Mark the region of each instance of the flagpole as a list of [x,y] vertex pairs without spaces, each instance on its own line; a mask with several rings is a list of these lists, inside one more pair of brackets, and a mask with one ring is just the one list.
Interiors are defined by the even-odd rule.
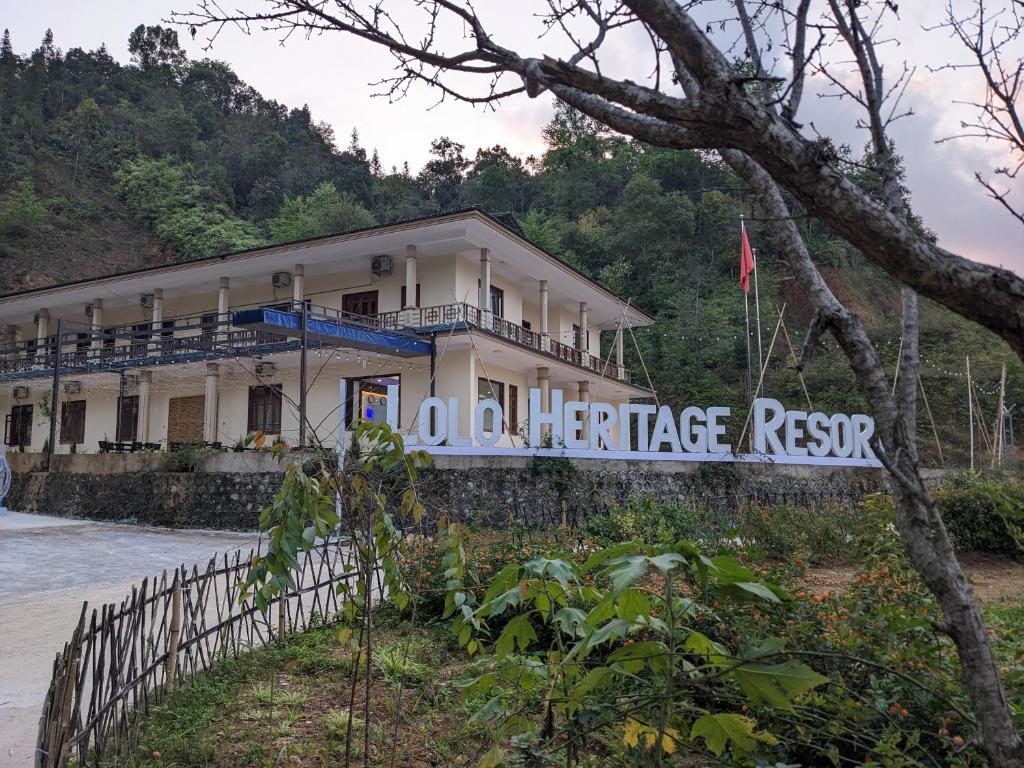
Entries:
[[[764,371],[764,366],[762,352],[762,338],[759,303],[758,272],[756,261],[756,249],[751,249],[754,265],[755,310],[756,318],[757,346],[758,353],[759,371]],[[756,395],[763,398],[763,380]]]
[[748,399],[751,403],[753,399],[751,368],[750,328],[749,307],[748,295],[744,293],[745,328],[746,330],[745,336],[746,342],[746,363],[747,379]]

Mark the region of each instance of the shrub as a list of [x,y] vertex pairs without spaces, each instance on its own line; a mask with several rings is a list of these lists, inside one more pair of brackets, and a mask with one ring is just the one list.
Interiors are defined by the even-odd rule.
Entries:
[[954,545],[958,550],[1018,556],[1022,554],[1021,526],[1024,526],[1024,484],[1015,479],[999,478],[976,473],[965,473],[950,477],[934,495],[935,503],[941,514]]
[[[460,542],[464,550],[466,589],[481,597],[489,580],[509,564],[560,551],[575,551],[586,553],[596,549],[596,543],[582,533],[559,529],[548,531],[531,531],[514,524],[503,530],[468,531],[461,534]],[[446,592],[445,572],[451,563],[446,563],[441,540],[437,537],[413,539],[407,544],[404,553],[403,567],[412,585],[418,618],[428,621],[441,618],[444,611]]]
[[671,504],[658,503],[652,495],[641,496],[633,495],[624,506],[612,507],[606,515],[588,515],[585,526],[586,532],[597,541],[607,545],[626,541],[639,540],[652,544],[683,539],[705,542],[719,542],[723,532],[717,516],[705,507],[681,503]]
[[851,545],[859,526],[859,514],[838,504],[826,503],[809,508],[790,503],[766,505],[755,503],[744,506],[738,514],[736,534],[744,544],[763,557],[774,560],[789,559],[799,554],[810,562],[847,561],[852,557]]

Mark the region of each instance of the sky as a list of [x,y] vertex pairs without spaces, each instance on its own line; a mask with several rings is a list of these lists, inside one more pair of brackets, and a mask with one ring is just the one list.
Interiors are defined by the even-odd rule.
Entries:
[[[539,155],[544,149],[541,131],[553,112],[551,97],[513,97],[493,110],[449,100],[438,103],[438,93],[420,85],[397,103],[380,96],[372,83],[390,74],[394,62],[386,51],[354,38],[336,34],[306,39],[294,37],[282,46],[279,33],[257,31],[250,36],[232,27],[224,30],[210,51],[203,51],[204,31],[193,41],[183,29],[179,36],[190,58],[212,57],[228,62],[240,77],[265,96],[290,106],[309,105],[314,118],[332,125],[338,145],[345,146],[354,127],[368,151],[376,148],[386,169],[408,161],[414,172],[427,160],[432,139],[445,135],[465,145],[470,157],[478,148],[502,144],[519,156]],[[937,143],[955,134],[968,111],[957,103],[977,92],[974,72],[961,70],[935,72],[931,68],[964,57],[944,32],[924,29],[937,23],[938,0],[918,3],[901,3],[901,17],[889,26],[891,42],[880,50],[889,74],[894,77],[905,61],[917,66],[903,101],[915,113],[895,123],[892,133],[905,164],[913,207],[945,248],[966,257],[1004,266],[1024,275],[1023,227],[989,199],[973,177],[977,170],[990,177],[992,169],[1009,161],[1002,148],[967,139]],[[127,36],[138,23],[158,24],[174,10],[191,10],[195,0],[0,0],[0,25],[10,29],[15,50],[23,54],[37,47],[47,27],[52,28],[57,46],[93,49],[104,43],[117,60],[128,62]],[[535,0],[477,0],[476,7],[499,43],[527,54],[562,53],[567,49],[551,36],[538,41],[539,26],[527,7]],[[809,86],[801,115],[806,127],[859,150],[868,138],[856,125],[857,115],[850,104],[817,95],[826,88],[820,81]],[[637,37],[625,34],[606,47],[606,70],[641,81],[651,68]],[[225,7],[260,7],[258,0],[230,0]],[[1013,192],[1024,205],[1024,181]]]

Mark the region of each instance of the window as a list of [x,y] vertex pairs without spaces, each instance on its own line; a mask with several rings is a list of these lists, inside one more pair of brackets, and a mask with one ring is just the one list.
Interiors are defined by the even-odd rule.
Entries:
[[367,379],[348,379],[347,390],[346,427],[350,428],[356,418],[378,423],[384,423],[387,417],[388,397],[387,386],[396,385],[400,387],[400,375],[387,375]]
[[588,330],[586,334],[586,341],[584,344],[582,329],[579,325],[573,324],[573,330],[574,346],[576,349],[586,351],[589,347],[590,332]]
[[254,386],[249,388],[248,405],[248,432],[262,432],[266,434],[280,434],[281,428],[281,415],[282,405],[281,384],[263,386]]
[[[496,381],[478,378],[478,402],[490,399],[497,401],[504,410],[504,384]],[[489,411],[484,414],[483,430],[486,432],[494,432],[500,429],[500,425],[496,428],[493,417],[493,413]]]
[[[406,299],[407,293],[406,286],[403,284],[400,291],[400,305],[403,310],[407,305]],[[421,307],[421,286],[418,282],[416,285],[416,291],[415,304],[412,306]]]
[[87,358],[90,347],[91,345],[89,333],[78,333],[76,336],[76,357],[81,360]]
[[527,330],[532,330],[532,325],[530,321],[524,319],[522,322],[522,327]]
[[102,345],[105,350],[114,349],[116,340],[115,331],[114,327],[107,327],[102,329]]
[[[504,290],[492,284],[490,287],[490,310],[494,317],[504,318]],[[478,278],[478,296],[480,291],[480,281]]]
[[139,397],[135,395],[119,397],[116,430],[116,442],[135,442],[137,438],[137,429],[139,410]]
[[60,438],[61,444],[80,444],[85,442],[85,431],[86,401],[81,399],[76,401],[67,401],[62,404]]
[[7,446],[29,446],[31,442],[31,436],[33,416],[33,405],[29,404],[14,405],[8,418],[6,441]]
[[370,317],[376,316],[378,312],[378,291],[362,291],[364,292],[352,293],[343,295],[342,300],[342,313]]
[[207,339],[212,339],[218,320],[218,315],[214,313],[210,314],[205,314],[201,316],[201,336]]
[[160,333],[161,341],[161,353],[169,352],[173,350],[174,344],[174,336],[175,320],[162,320]]
[[148,341],[151,335],[151,331],[152,327],[150,323],[134,324],[131,328],[131,351],[132,355],[140,355],[146,352]]
[[512,433],[518,432],[519,425],[518,414],[518,386],[510,384],[508,388],[508,402],[507,415],[508,427]]

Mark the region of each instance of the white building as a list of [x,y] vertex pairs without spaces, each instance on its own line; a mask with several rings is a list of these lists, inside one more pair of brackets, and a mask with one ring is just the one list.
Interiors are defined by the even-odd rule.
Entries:
[[[415,429],[419,405],[428,396],[460,398],[459,434],[473,435],[473,403],[492,397],[503,405],[506,425],[484,425],[504,432],[500,445],[520,445],[529,388],[561,389],[566,400],[621,402],[652,395],[623,368],[623,345],[630,343],[630,327],[650,324],[652,319],[531,243],[500,221],[478,211],[467,211],[24,291],[0,297],[0,326],[7,333],[0,366],[0,408],[6,416],[5,443],[38,453],[49,446],[51,402],[57,355],[56,453],[85,452],[198,441],[230,446],[259,430],[293,445],[337,442],[340,380],[345,378],[352,402],[365,417],[382,418],[385,385],[399,383],[401,429]],[[601,351],[601,332],[606,332],[606,356]]]

